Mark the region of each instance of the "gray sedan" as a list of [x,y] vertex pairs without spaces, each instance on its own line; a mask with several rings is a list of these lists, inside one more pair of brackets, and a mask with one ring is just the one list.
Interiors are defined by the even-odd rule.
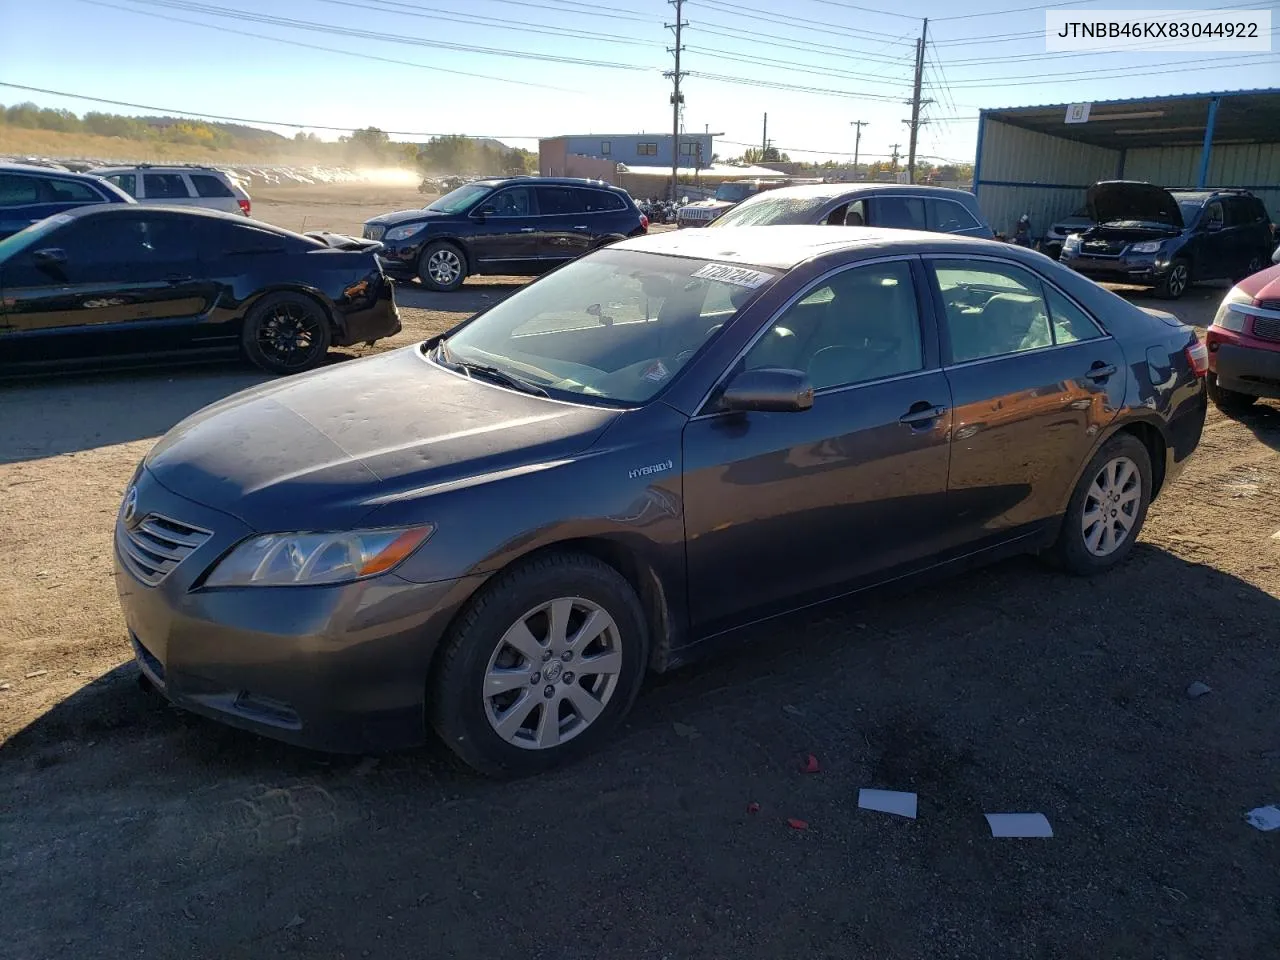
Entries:
[[603,742],[631,708],[647,672],[669,670],[739,638],[747,625],[900,578],[949,572],[1009,554],[1040,553],[1074,574],[1109,570],[1133,550],[1149,506],[1196,449],[1204,422],[1206,351],[1192,330],[1167,314],[1150,315],[1041,255],[1003,244],[901,231],[772,227],[676,232],[620,243],[565,266],[442,336],[416,346],[263,385],[216,403],[174,427],[138,466],[114,526],[118,586],[131,641],[144,676],[178,706],[302,746],[359,752],[415,744],[431,728],[469,765],[494,776],[542,770]]

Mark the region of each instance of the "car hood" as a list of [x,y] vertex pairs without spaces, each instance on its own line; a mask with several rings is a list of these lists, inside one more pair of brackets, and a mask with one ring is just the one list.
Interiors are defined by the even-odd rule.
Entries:
[[366,225],[378,225],[388,227],[396,226],[403,223],[450,219],[455,219],[454,215],[422,208],[415,208],[383,214],[366,221]]
[[586,449],[620,412],[554,401],[512,391],[447,371],[426,360],[417,346],[254,387],[211,405],[176,425],[151,451],[144,464],[158,482],[176,494],[235,516],[257,530],[350,528],[378,505],[401,496],[421,496],[438,486],[566,459]]
[[1139,223],[1162,227],[1176,231],[1184,226],[1179,206],[1174,197],[1164,188],[1148,183],[1123,181],[1097,182],[1087,190],[1086,205],[1093,220],[1102,225],[1120,222]]
[[1265,301],[1269,303],[1273,301],[1280,303],[1280,261],[1274,266],[1268,267],[1240,281],[1236,286],[1259,302]]

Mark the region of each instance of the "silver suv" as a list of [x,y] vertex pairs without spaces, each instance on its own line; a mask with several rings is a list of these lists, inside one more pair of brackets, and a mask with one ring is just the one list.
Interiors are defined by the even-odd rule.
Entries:
[[251,209],[250,197],[241,185],[222,171],[209,167],[194,165],[159,165],[141,164],[133,166],[95,168],[91,173],[104,178],[135,198],[139,203],[187,206],[196,206],[249,216]]

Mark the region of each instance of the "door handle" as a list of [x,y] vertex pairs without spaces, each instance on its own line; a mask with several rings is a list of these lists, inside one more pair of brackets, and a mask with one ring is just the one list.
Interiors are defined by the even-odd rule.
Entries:
[[591,228],[587,225],[578,225],[571,228],[575,230],[585,231]]
[[1113,364],[1098,361],[1093,364],[1089,372],[1086,376],[1090,379],[1099,382],[1106,380],[1117,373],[1117,367]]
[[947,411],[947,407],[929,404],[925,402],[920,402],[912,406],[910,410],[899,419],[900,423],[916,427],[927,424],[944,415]]
[[520,228],[520,233],[534,233],[536,228],[530,227]]

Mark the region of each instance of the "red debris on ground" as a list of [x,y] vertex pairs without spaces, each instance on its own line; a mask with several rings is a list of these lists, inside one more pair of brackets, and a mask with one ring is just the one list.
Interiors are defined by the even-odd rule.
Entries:
[[820,767],[818,759],[813,754],[808,755],[807,760],[802,769],[802,772],[812,774],[820,771]]
[[757,802],[750,802],[747,807],[747,812],[750,814],[754,814],[760,812],[760,804]]
[[805,830],[809,827],[807,821],[795,818],[788,818],[787,822],[791,828],[798,830]]

